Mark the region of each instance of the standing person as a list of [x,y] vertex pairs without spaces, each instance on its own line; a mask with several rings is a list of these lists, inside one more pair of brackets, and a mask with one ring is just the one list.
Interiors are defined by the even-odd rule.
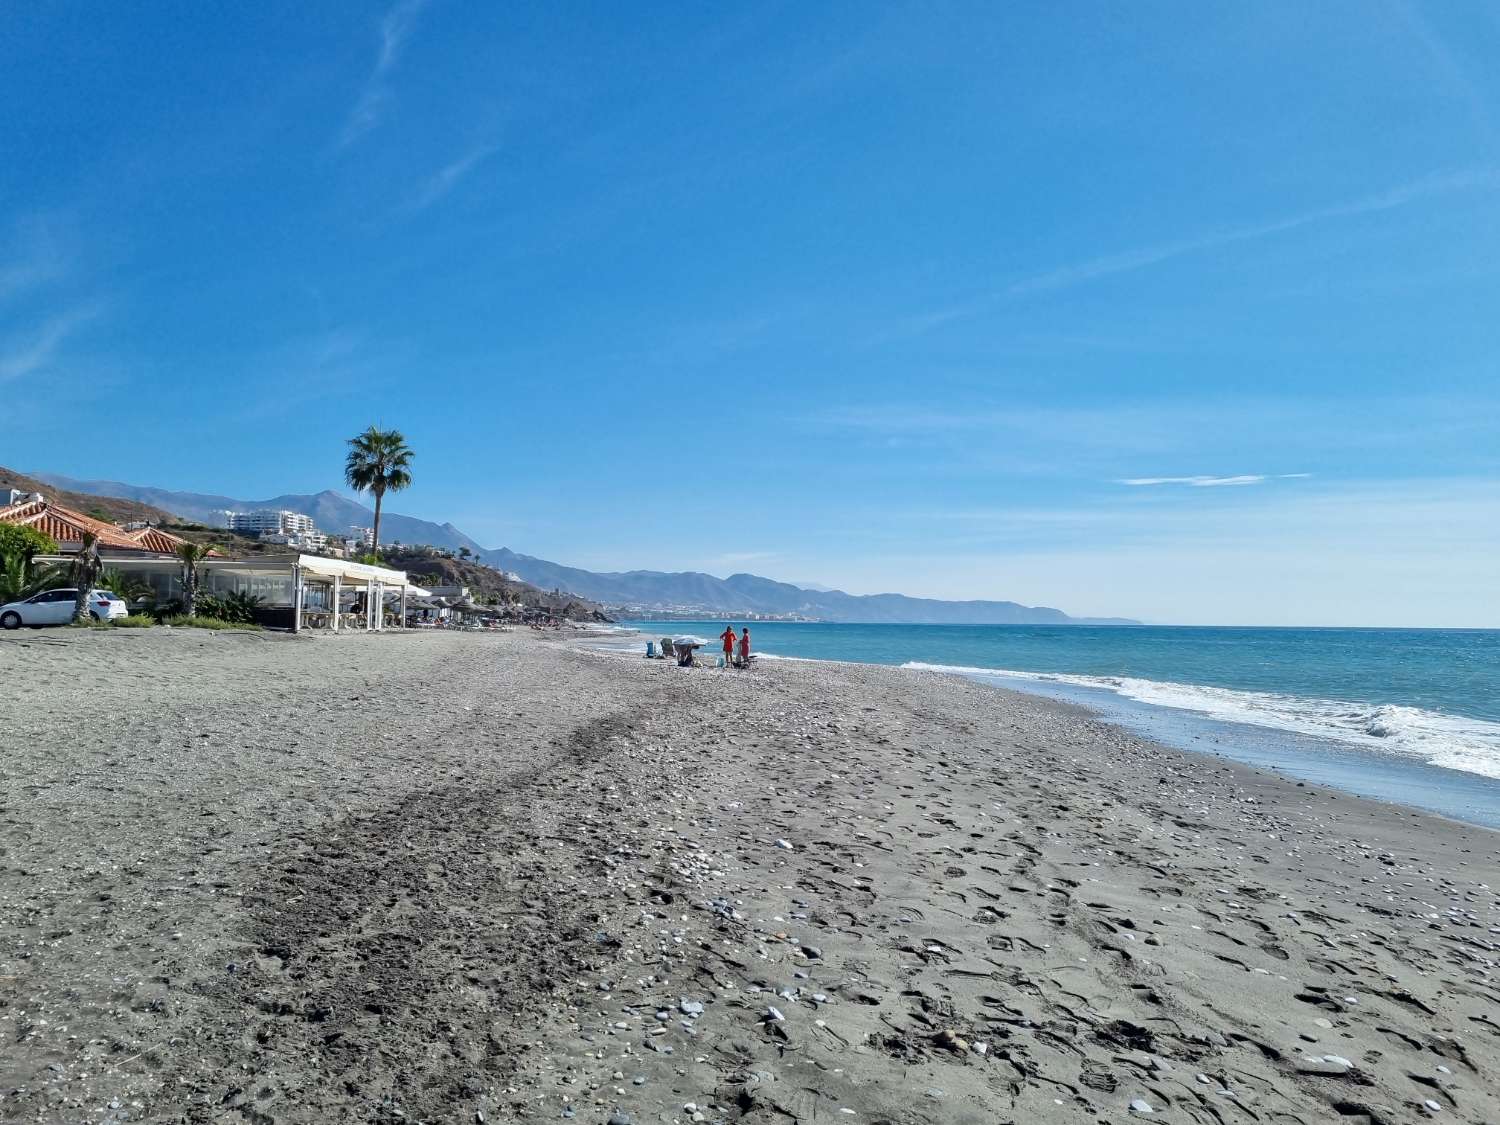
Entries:
[[734,628],[730,624],[720,636],[722,642],[724,661],[726,666],[733,664],[736,634]]
[[751,646],[750,631],[747,625],[743,630],[743,634],[739,642],[739,662],[741,667],[748,668],[750,662]]

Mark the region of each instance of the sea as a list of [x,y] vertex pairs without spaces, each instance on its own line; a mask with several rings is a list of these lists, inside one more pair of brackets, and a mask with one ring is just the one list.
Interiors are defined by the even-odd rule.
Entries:
[[[944,672],[1086,706],[1103,717],[1164,744],[1224,757],[1365,797],[1405,804],[1485,827],[1500,828],[1500,631],[1484,630],[1115,626],[951,626],[750,622],[754,650],[764,658],[850,661]],[[604,643],[618,651],[645,653],[645,642],[671,636],[717,637],[729,620],[625,622]]]

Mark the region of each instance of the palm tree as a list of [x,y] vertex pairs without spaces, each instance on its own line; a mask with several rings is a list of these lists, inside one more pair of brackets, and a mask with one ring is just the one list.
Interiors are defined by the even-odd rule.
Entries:
[[66,584],[67,575],[63,567],[56,565],[35,566],[22,551],[0,549],[0,603],[25,599],[42,590]]
[[7,551],[0,554],[0,602],[9,602],[27,597],[31,594],[29,569],[24,555],[18,551]]
[[152,586],[138,576],[127,574],[117,569],[104,569],[97,582],[97,587],[111,591],[132,606],[142,601],[148,601],[154,599],[154,592]]
[[411,485],[410,465],[414,455],[400,432],[372,427],[348,441],[349,449],[346,462],[346,482],[358,492],[371,492],[374,497],[374,517],[371,551],[378,554],[383,496],[388,491],[399,491]]
[[97,535],[84,531],[80,548],[72,563],[72,580],[77,589],[73,619],[73,624],[87,624],[89,620],[88,593],[93,589],[102,569],[102,564],[97,547]]
[[176,555],[182,561],[183,612],[185,616],[191,617],[195,616],[198,579],[197,564],[214,550],[211,546],[185,542],[176,547]]

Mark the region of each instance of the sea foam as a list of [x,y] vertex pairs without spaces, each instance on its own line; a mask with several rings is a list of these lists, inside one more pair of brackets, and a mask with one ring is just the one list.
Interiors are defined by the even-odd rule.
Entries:
[[1500,779],[1500,723],[1406,706],[1322,699],[1126,677],[1077,675],[909,662],[903,668],[1012,680],[1052,683],[1111,692],[1144,704],[1195,712],[1217,720],[1261,726],[1336,740],[1365,748],[1417,758],[1437,766]]

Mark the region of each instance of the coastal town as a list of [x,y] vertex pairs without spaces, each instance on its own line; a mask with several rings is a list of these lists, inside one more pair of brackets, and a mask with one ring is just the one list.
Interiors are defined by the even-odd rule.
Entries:
[[515,576],[484,566],[468,551],[423,544],[377,544],[375,527],[352,526],[336,534],[318,527],[308,514],[282,509],[221,510],[212,527],[121,500],[69,495],[66,503],[39,482],[0,469],[0,616],[0,627],[72,623],[78,575],[91,563],[94,582],[83,597],[107,600],[92,605],[83,624],[139,628],[161,622],[205,628],[233,626],[307,632],[397,628],[494,628],[506,625],[606,619],[597,606],[559,591],[548,595]]

